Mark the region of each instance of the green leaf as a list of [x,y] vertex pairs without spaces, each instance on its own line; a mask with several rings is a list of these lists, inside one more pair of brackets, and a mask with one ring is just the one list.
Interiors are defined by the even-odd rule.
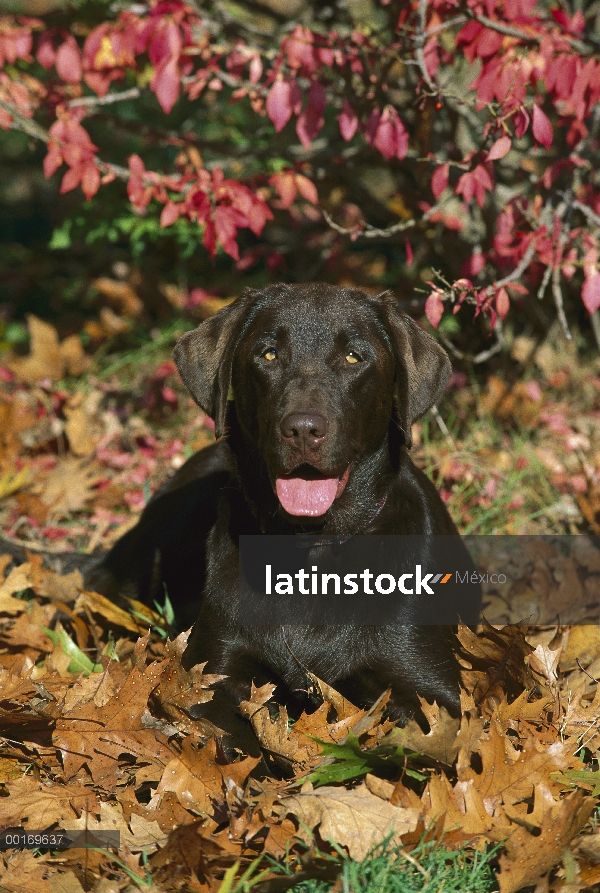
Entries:
[[70,661],[67,670],[71,673],[82,673],[86,676],[93,672],[104,672],[104,667],[100,664],[94,664],[76,644],[62,627],[58,625],[56,630],[51,630],[43,626],[40,626],[44,633],[48,636],[55,646],[60,648],[66,655],[70,657]]
[[[345,742],[341,744],[323,741],[317,738],[313,738],[320,744],[324,756],[334,757],[336,762],[317,767],[308,777],[315,787],[331,783],[358,779],[364,777],[367,773],[381,771],[387,772],[401,766],[405,766],[407,759],[419,757],[417,753],[409,753],[400,745],[394,747],[382,746],[367,750],[361,749],[358,739],[350,732]],[[406,768],[406,773],[417,780],[425,780],[425,776],[413,769]]]
[[587,770],[567,770],[554,776],[557,780],[566,779],[571,782],[577,784],[578,782],[586,784],[593,785],[592,796],[600,796],[600,770],[593,771]]

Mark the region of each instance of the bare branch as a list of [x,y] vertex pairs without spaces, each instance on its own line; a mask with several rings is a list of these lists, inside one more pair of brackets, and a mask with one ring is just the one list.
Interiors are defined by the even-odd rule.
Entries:
[[519,280],[530,264],[534,256],[536,248],[534,241],[532,240],[525,254],[516,268],[508,275],[495,283],[486,290],[486,294],[493,294],[496,289],[503,287],[511,283]]
[[350,235],[356,237],[370,238],[389,237],[399,232],[405,231],[425,222],[434,214],[442,209],[442,204],[438,204],[433,206],[423,214],[421,218],[412,218],[408,220],[399,222],[384,229],[377,228],[367,224],[365,230],[359,230],[358,227],[352,228],[342,227],[334,221],[326,210],[322,212],[325,219],[329,226],[337,232],[343,235]]
[[104,96],[92,96],[79,98],[71,100],[67,103],[67,107],[85,107],[92,110],[97,107],[104,106],[130,99],[140,98],[141,92],[140,88],[132,88],[120,92],[108,93]]
[[466,23],[470,19],[465,15],[459,15],[443,23],[424,32],[424,37],[427,39],[435,34],[454,26]]
[[586,218],[589,222],[594,224],[600,227],[600,215],[596,214],[593,210],[586,205],[578,201],[572,201],[572,208],[580,211]]
[[[541,43],[543,35],[529,33],[494,20],[482,15],[473,15],[472,18],[489,29],[505,35],[514,37],[523,41],[533,43]],[[571,45],[576,50],[581,53],[585,53],[590,51],[590,46],[585,42],[564,33],[560,36]]]
[[500,319],[497,319],[493,331],[495,338],[495,343],[489,348],[473,355],[465,353],[456,348],[442,332],[438,332],[439,337],[446,348],[457,359],[475,364],[480,364],[485,362],[493,356],[501,351],[504,344],[504,336],[502,323]]
[[[10,128],[16,130],[23,132],[32,137],[46,143],[53,142],[60,146],[61,142],[53,137],[51,137],[49,132],[43,128],[34,121],[28,118],[11,105],[0,99],[0,107],[14,118]],[[102,173],[111,173],[116,177],[123,180],[128,180],[130,176],[129,169],[112,163],[106,162],[95,156],[94,162]]]
[[427,7],[427,0],[419,0],[419,6],[418,10],[419,18],[419,25],[415,40],[416,57],[420,71],[425,81],[432,92],[437,93],[438,89],[427,70],[424,53],[424,47],[426,40],[425,28]]

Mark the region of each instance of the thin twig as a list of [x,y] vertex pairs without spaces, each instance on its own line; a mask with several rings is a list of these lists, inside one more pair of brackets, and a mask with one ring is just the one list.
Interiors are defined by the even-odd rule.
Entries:
[[441,203],[433,206],[423,214],[421,218],[412,218],[406,221],[401,221],[384,229],[377,228],[367,224],[365,230],[358,230],[358,228],[347,228],[335,223],[327,211],[323,210],[323,216],[330,227],[340,234],[366,238],[387,237],[414,227],[425,222],[434,214],[441,210],[442,206]]
[[424,47],[426,40],[425,28],[427,7],[427,0],[419,0],[418,14],[419,16],[419,25],[415,40],[416,57],[420,71],[425,81],[432,92],[437,93],[438,89],[427,70],[424,53]]
[[85,107],[90,109],[140,97],[142,91],[137,87],[118,92],[108,93],[104,96],[91,96],[74,99],[67,102],[67,107]]
[[474,355],[467,354],[456,348],[442,332],[438,332],[438,336],[448,351],[459,360],[465,361],[474,364],[480,364],[485,362],[493,356],[501,351],[504,344],[504,337],[502,321],[498,318],[494,327],[493,333],[496,339],[494,344],[489,348]]
[[447,443],[454,452],[456,449],[456,444],[447,426],[436,405],[435,404],[431,407],[431,411]]

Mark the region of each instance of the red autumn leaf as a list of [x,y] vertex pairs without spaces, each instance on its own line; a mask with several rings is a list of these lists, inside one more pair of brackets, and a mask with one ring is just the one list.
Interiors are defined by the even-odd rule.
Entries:
[[214,213],[216,240],[222,245],[225,252],[236,260],[240,258],[236,238],[237,232],[235,211],[229,207],[218,206]]
[[585,279],[581,294],[584,305],[590,314],[596,311],[600,306],[600,271],[597,269],[592,269],[589,275]]
[[173,202],[168,202],[164,207],[161,213],[160,222],[160,226],[164,228],[173,224],[179,217],[181,215],[182,207],[181,203],[177,204]]
[[481,208],[485,200],[485,190],[491,190],[493,184],[486,168],[482,165],[477,165],[475,169],[471,172],[466,173],[461,176],[455,190],[456,194],[462,194],[465,202],[469,202],[474,197]]
[[299,174],[295,174],[294,179],[299,192],[304,199],[314,204],[318,204],[318,192],[313,182],[303,175]]
[[211,219],[207,219],[204,228],[202,241],[204,246],[208,251],[212,259],[216,255],[216,239],[215,228]]
[[432,191],[435,198],[437,200],[447,187],[449,179],[449,164],[444,164],[437,168],[433,175],[431,183]]
[[525,134],[529,126],[530,120],[529,115],[524,107],[520,107],[515,115],[514,123],[515,129],[515,136],[519,139]]
[[327,102],[327,98],[325,89],[321,83],[317,81],[313,81],[310,86],[308,97],[308,104],[306,108],[299,117],[296,126],[296,132],[304,148],[308,150],[312,140],[317,136],[324,124],[324,112]]
[[57,143],[49,140],[47,154],[44,159],[43,168],[45,177],[48,178],[53,175],[63,162],[62,154]]
[[553,140],[553,131],[552,126],[548,118],[542,110],[534,103],[533,110],[533,134],[535,139],[547,149],[549,148]]
[[182,47],[182,37],[180,29],[174,22],[167,22],[154,33],[149,49],[150,60],[155,67],[155,73],[150,84],[151,88],[155,93],[163,111],[168,114],[174,106],[179,94],[181,76],[178,65]]
[[408,145],[408,134],[395,109],[387,105],[382,114],[378,109],[374,109],[367,123],[366,132],[368,141],[374,146],[388,159],[395,157],[401,160],[406,156]]
[[495,304],[497,313],[503,321],[510,309],[510,300],[507,292],[505,288],[500,288],[496,294]]
[[296,196],[297,188],[293,172],[289,171],[283,171],[273,174],[269,181],[276,189],[280,197],[282,204],[285,209],[289,208],[292,204]]
[[37,61],[47,70],[48,70],[54,65],[56,57],[56,52],[54,48],[51,34],[45,33],[41,35],[36,54]]
[[277,79],[273,84],[267,97],[266,104],[267,113],[274,125],[277,134],[283,129],[289,120],[292,114],[291,87],[290,80]]
[[157,97],[159,103],[164,112],[168,114],[175,104],[179,95],[180,79],[177,63],[174,59],[169,59],[165,64],[161,64],[157,69],[150,85]]
[[56,69],[60,77],[67,83],[77,83],[81,80],[82,74],[81,54],[78,46],[74,38],[70,34],[65,41],[58,49],[55,60]]
[[433,292],[428,297],[425,304],[425,313],[429,321],[433,328],[437,329],[443,314],[444,307],[443,302],[438,292]]
[[252,85],[257,83],[262,75],[263,68],[261,59],[259,54],[255,53],[252,57],[250,62],[249,73],[249,79]]
[[486,156],[486,161],[498,160],[506,156],[510,150],[512,144],[511,140],[508,136],[503,135],[493,144]]
[[84,166],[81,178],[81,187],[86,199],[90,200],[96,193],[100,186],[100,173],[97,166],[94,162],[90,162]]
[[293,70],[297,70],[301,68],[309,75],[313,74],[316,68],[316,63],[313,42],[314,40],[312,32],[307,28],[297,25],[292,33],[285,43],[288,65]]
[[354,110],[346,98],[343,104],[342,110],[338,118],[341,135],[345,141],[350,141],[356,133],[358,126],[358,118]]

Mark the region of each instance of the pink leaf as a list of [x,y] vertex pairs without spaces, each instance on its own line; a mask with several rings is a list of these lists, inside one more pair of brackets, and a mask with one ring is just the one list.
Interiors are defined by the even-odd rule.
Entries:
[[508,136],[503,135],[493,144],[486,156],[486,161],[498,160],[506,156],[510,150],[512,145],[511,140]]
[[433,328],[437,329],[443,314],[444,307],[439,292],[433,292],[428,297],[425,304],[425,313],[429,321]]
[[530,119],[529,115],[524,107],[520,107],[515,115],[514,124],[515,122],[515,136],[519,139],[523,136],[529,127]]
[[285,80],[277,79],[273,84],[267,97],[266,104],[266,108],[268,115],[275,127],[276,132],[279,133],[285,126],[289,120],[292,114],[291,89],[289,80]]
[[354,110],[348,101],[349,100],[344,100],[343,107],[338,119],[340,128],[341,135],[345,141],[350,141],[356,133],[358,126],[358,118]]
[[585,306],[590,314],[596,311],[600,306],[600,271],[595,268],[587,278],[586,276],[582,290],[582,299]]
[[324,123],[324,110],[327,102],[325,88],[318,81],[313,81],[309,87],[308,104],[306,109],[302,112],[297,121],[296,130],[298,136],[305,149],[309,149],[311,142],[318,134]]
[[292,205],[297,193],[297,188],[294,175],[291,171],[282,171],[273,174],[269,181],[276,189],[281,199],[283,207],[287,209]]
[[497,312],[501,319],[504,320],[510,308],[510,302],[508,294],[505,288],[501,288],[497,293],[495,303]]
[[535,139],[547,149],[549,148],[553,140],[553,131],[551,123],[545,114],[538,106],[534,104],[533,109],[533,134]]
[[405,237],[406,262],[406,266],[410,267],[413,262],[413,253],[411,245],[408,237]]
[[56,54],[55,64],[59,76],[67,83],[77,83],[81,80],[82,74],[81,56],[79,48],[74,38],[70,35],[59,48]]
[[318,204],[318,192],[313,182],[306,177],[300,174],[296,174],[294,179],[298,190],[304,199],[314,204]]
[[249,71],[249,78],[251,83],[255,84],[259,81],[262,74],[263,68],[261,59],[258,54],[254,54],[251,59]]
[[87,200],[89,200],[95,195],[99,188],[100,184],[100,173],[96,165],[92,160],[85,166],[81,182],[81,188]]
[[449,179],[449,164],[444,164],[437,168],[432,177],[431,186],[434,197],[437,200],[447,187]]
[[168,202],[162,210],[160,220],[160,226],[164,228],[173,224],[179,217],[181,212],[182,206],[181,204],[177,204],[173,202]]
[[177,62],[174,58],[168,58],[166,63],[161,62],[157,68],[150,84],[151,88],[155,93],[159,103],[165,114],[168,114],[176,103],[179,94],[180,82],[180,74],[178,69]]

